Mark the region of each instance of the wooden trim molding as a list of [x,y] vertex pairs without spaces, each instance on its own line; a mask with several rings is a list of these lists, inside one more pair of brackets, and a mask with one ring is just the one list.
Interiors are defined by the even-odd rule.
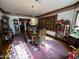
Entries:
[[17,13],[3,13],[6,15],[11,15],[16,16],[20,16],[27,17],[25,16],[29,17],[32,17],[32,15],[21,14]]
[[49,14],[62,12],[65,11],[74,9],[79,7],[79,0],[78,2],[74,4],[63,8],[56,10],[50,12],[37,16],[39,18],[43,16],[45,16]]

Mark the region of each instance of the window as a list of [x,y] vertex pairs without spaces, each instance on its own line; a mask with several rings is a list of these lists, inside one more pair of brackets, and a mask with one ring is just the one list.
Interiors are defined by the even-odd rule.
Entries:
[[76,26],[78,26],[79,28],[79,12],[78,10],[76,21]]

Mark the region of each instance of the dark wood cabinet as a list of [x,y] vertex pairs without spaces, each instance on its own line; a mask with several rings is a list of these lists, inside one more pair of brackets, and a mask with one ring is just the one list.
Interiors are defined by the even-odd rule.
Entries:
[[12,34],[12,30],[9,26],[9,17],[8,16],[2,15],[1,24],[2,33],[1,31],[1,37],[3,41],[7,41],[11,39]]
[[66,39],[67,41],[68,42],[76,48],[79,48],[79,38],[77,38],[73,36],[68,35],[70,36]]
[[3,15],[1,20],[2,32],[2,39],[5,40],[9,40],[8,32],[9,28],[9,17]]
[[2,18],[1,21],[2,28],[2,32],[7,32],[9,29],[9,19],[7,18]]

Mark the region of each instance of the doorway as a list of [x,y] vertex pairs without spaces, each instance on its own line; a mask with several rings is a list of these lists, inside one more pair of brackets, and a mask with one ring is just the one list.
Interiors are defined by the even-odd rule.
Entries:
[[30,19],[27,19],[19,18],[20,28],[20,30],[21,32],[28,31],[30,25],[29,24]]

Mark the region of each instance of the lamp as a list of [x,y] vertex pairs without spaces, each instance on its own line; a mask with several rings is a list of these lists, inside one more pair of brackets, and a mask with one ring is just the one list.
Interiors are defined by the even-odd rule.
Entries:
[[31,18],[30,23],[30,25],[37,25],[38,23],[38,18]]
[[32,34],[36,34],[37,30],[38,18],[31,18],[30,23],[32,31]]

